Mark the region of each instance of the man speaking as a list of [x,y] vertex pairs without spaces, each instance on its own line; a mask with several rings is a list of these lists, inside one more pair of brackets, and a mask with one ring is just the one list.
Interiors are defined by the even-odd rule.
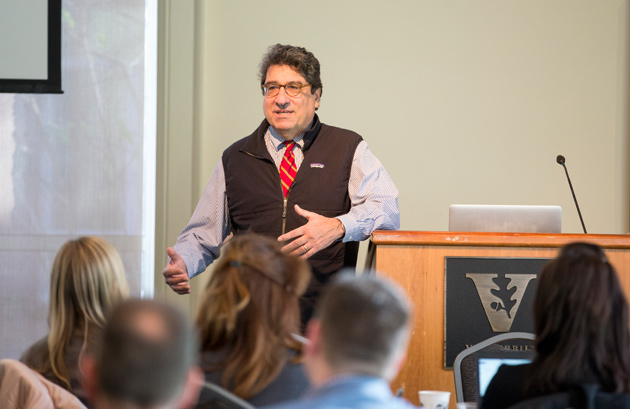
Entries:
[[399,229],[398,191],[381,163],[371,152],[362,137],[355,132],[323,124],[315,113],[319,106],[322,93],[319,62],[312,53],[301,47],[277,44],[269,48],[260,65],[264,120],[252,134],[236,142],[225,150],[202,195],[189,223],[180,235],[174,248],[167,249],[169,261],[163,272],[167,284],[179,294],[190,293],[189,279],[202,272],[219,256],[220,247],[229,235],[251,232],[272,236],[285,243],[284,251],[309,259],[313,273],[310,285],[302,300],[303,322],[310,317],[314,300],[330,277],[343,267],[356,267],[358,241],[367,239],[375,229]]

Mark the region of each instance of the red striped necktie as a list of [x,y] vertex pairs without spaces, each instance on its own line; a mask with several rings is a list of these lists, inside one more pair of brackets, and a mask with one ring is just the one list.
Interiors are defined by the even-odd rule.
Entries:
[[286,149],[279,170],[284,196],[286,198],[289,190],[296,176],[297,170],[295,163],[295,156],[293,152],[293,149],[296,143],[292,140],[283,142],[286,146]]

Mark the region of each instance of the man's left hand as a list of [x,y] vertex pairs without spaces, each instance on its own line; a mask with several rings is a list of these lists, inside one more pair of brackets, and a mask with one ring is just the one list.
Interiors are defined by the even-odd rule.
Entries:
[[295,204],[295,210],[298,215],[305,217],[308,221],[306,224],[278,237],[278,241],[291,241],[282,248],[283,251],[303,258],[308,258],[319,251],[325,248],[344,235],[344,231],[342,223],[339,219],[325,217],[316,213],[304,210]]

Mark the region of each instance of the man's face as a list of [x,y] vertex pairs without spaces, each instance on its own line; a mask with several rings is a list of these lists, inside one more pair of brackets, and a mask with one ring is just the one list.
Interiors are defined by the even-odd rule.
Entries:
[[[279,95],[272,97],[263,96],[263,108],[266,119],[277,132],[281,136],[286,140],[290,140],[294,138],[304,131],[312,121],[315,113],[315,109],[319,106],[319,102],[321,90],[317,90],[313,95],[310,87],[304,87],[299,95],[294,97],[287,95],[285,88],[280,89]],[[268,68],[265,83],[274,82],[282,86],[290,82],[298,82],[302,84],[307,84],[307,81],[299,73],[289,66],[283,65],[273,65]]]

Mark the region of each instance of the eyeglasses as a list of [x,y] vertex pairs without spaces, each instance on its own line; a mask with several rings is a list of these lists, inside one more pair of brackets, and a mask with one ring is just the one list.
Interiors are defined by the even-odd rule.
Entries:
[[270,82],[261,86],[263,91],[263,94],[267,97],[274,97],[278,95],[280,91],[280,89],[284,87],[287,95],[292,97],[296,97],[302,92],[302,88],[310,86],[310,84],[304,84],[297,82],[290,82],[284,85],[279,84],[274,82]]

